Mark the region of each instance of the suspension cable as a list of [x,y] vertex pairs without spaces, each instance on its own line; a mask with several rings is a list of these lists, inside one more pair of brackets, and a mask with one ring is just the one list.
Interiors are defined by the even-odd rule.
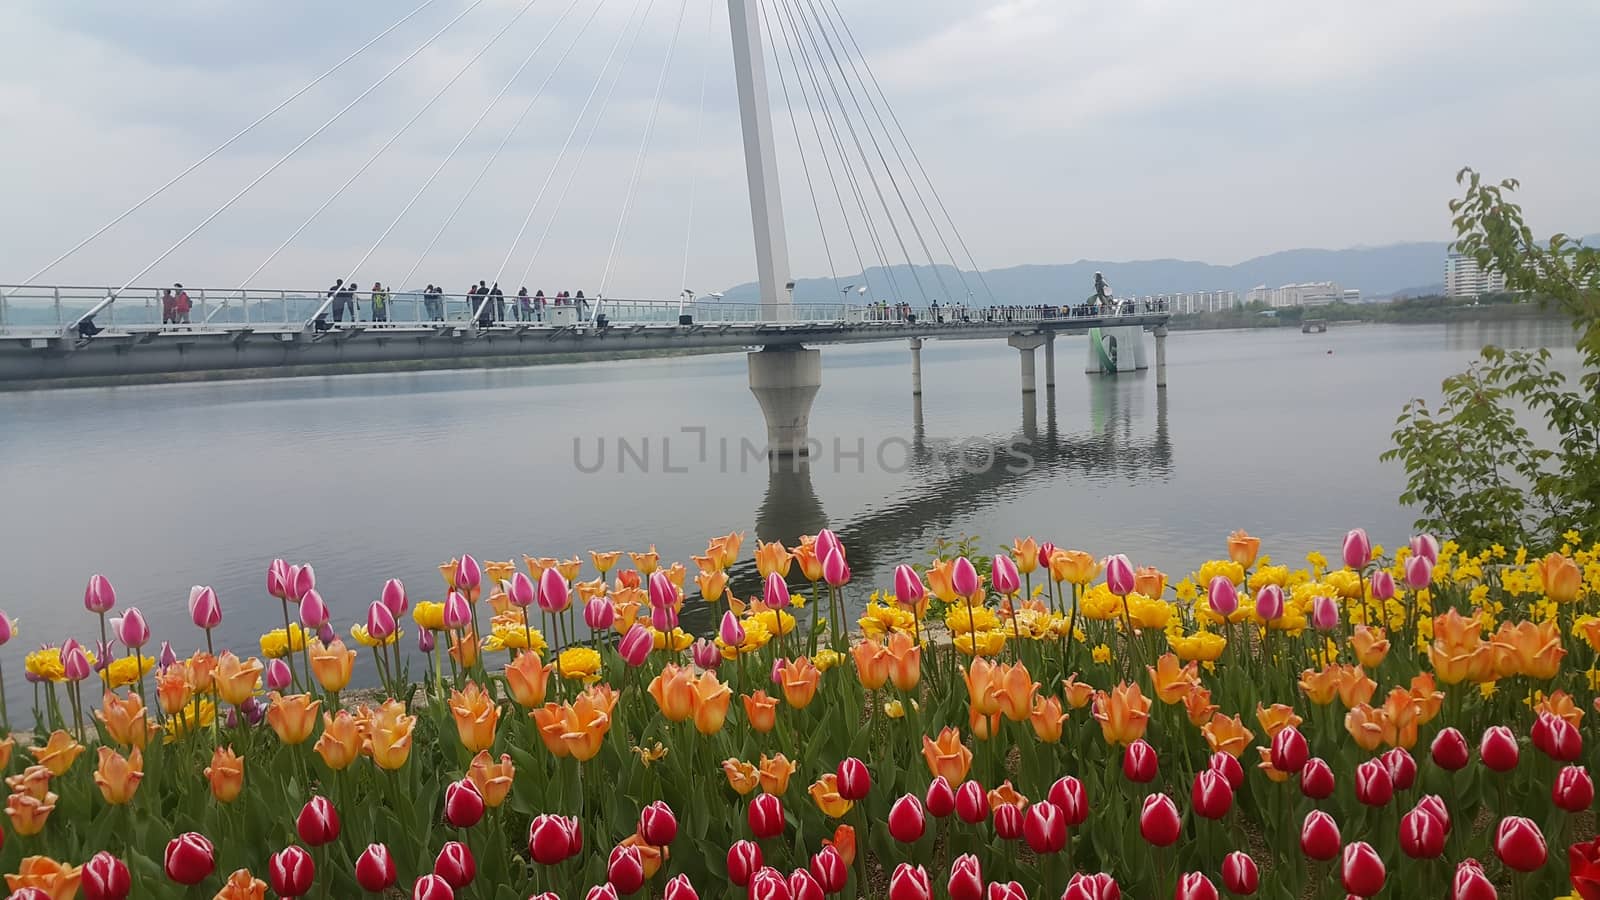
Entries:
[[624,200],[618,224],[600,283],[596,307],[603,300],[616,252],[622,240],[631,205],[642,170],[657,117],[666,80],[681,31],[687,0],[682,0],[671,40],[659,74],[655,94],[634,168]]
[[[373,45],[436,1],[424,0],[421,4],[293,93],[229,138],[189,165],[160,186],[25,279],[23,283],[28,284],[66,259],[157,197],[202,165],[233,144],[263,122],[333,74]],[[13,288],[8,296],[20,288]]]
[[[710,48],[713,37],[716,4],[714,0],[708,0],[705,45],[703,53],[698,107],[694,134],[697,140],[702,135],[707,79],[711,54]],[[682,269],[679,282],[681,291],[687,291],[689,262],[692,241],[698,169],[691,166]]]

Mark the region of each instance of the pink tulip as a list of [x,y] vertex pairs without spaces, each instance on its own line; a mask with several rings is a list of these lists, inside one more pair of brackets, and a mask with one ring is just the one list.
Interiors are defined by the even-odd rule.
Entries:
[[1406,560],[1406,585],[1413,590],[1420,590],[1428,586],[1433,580],[1433,563],[1429,562],[1427,556],[1413,556]]
[[538,585],[537,602],[541,609],[553,613],[564,612],[570,605],[571,599],[567,581],[556,568],[551,567],[544,570],[541,574]]
[[615,603],[607,597],[595,597],[586,603],[584,609],[584,619],[587,626],[593,631],[605,631],[611,628],[615,620]]
[[425,628],[419,628],[417,631],[417,641],[419,651],[424,654],[428,654],[434,651],[436,644],[436,640],[432,631]]
[[920,604],[926,593],[925,587],[920,577],[910,565],[901,564],[896,567],[894,574],[894,587],[896,602],[902,606],[910,608]]
[[288,570],[288,578],[285,583],[286,599],[290,602],[299,603],[306,593],[314,589],[316,582],[313,567],[309,564],[290,566]]
[[[386,640],[395,634],[397,627],[396,620],[387,606],[380,601],[374,601],[369,607],[367,618],[367,630],[370,637],[381,641]],[[470,622],[470,611],[468,619]]]
[[537,598],[537,590],[532,580],[526,573],[519,571],[514,573],[512,577],[506,584],[505,589],[506,597],[511,604],[524,609],[534,604]]
[[1371,545],[1365,530],[1357,527],[1348,532],[1344,539],[1343,548],[1343,559],[1346,566],[1352,569],[1363,570],[1371,560]]
[[1338,627],[1340,618],[1337,603],[1333,598],[1324,596],[1315,596],[1313,600],[1313,604],[1311,620],[1314,627],[1320,631],[1331,631]]
[[658,569],[651,573],[648,579],[648,599],[651,607],[669,606],[676,607],[678,600],[678,592],[675,585],[663,570]]
[[1370,580],[1372,597],[1381,603],[1395,597],[1396,587],[1393,577],[1387,569],[1376,569],[1372,574]]
[[123,615],[112,620],[113,630],[117,638],[126,646],[130,648],[140,648],[150,639],[150,629],[141,612],[135,607],[129,607]]
[[65,676],[69,681],[78,682],[87,678],[91,673],[91,666],[86,653],[80,644],[75,639],[68,639],[63,645],[60,651]]
[[711,641],[702,638],[696,640],[691,648],[691,658],[696,665],[703,669],[714,669],[719,667],[723,661],[720,649]]
[[482,569],[474,557],[469,554],[463,554],[457,564],[454,576],[455,585],[456,589],[465,592],[480,590],[482,582]]
[[300,605],[300,616],[301,624],[307,629],[316,630],[330,620],[330,613],[320,595],[316,590],[310,590],[302,597]]
[[266,578],[266,588],[269,595],[277,599],[283,600],[287,599],[287,588],[289,567],[284,559],[274,559],[269,565]]
[[[163,673],[172,666],[177,663],[177,657],[175,651],[168,641],[163,641],[161,647],[158,657],[158,667]],[[103,655],[103,651],[98,655]]]
[[198,628],[209,629],[217,627],[223,621],[218,597],[210,586],[192,586],[189,598],[189,611],[193,622]]
[[650,629],[641,624],[635,623],[623,637],[618,646],[618,653],[630,667],[638,667],[644,663],[654,648],[653,636]]
[[1230,616],[1237,610],[1238,604],[1237,590],[1232,580],[1225,576],[1219,575],[1212,578],[1209,584],[1207,593],[1209,606],[1217,614],[1224,617]]
[[329,622],[325,622],[317,629],[316,633],[319,640],[326,645],[332,643],[336,638],[336,634]]
[[467,626],[472,622],[471,608],[465,596],[452,590],[447,596],[442,618],[445,628],[452,630],[457,630]]
[[1015,564],[1009,555],[999,554],[993,558],[991,572],[991,580],[995,590],[1003,595],[1015,595],[1021,588],[1020,576]]
[[391,578],[386,581],[382,590],[380,599],[393,615],[397,618],[405,613],[408,608],[408,600],[404,586],[401,580]]
[[763,594],[763,603],[770,609],[782,609],[790,605],[791,600],[789,591],[782,575],[776,572],[772,572],[765,578]]
[[116,599],[115,590],[109,581],[103,575],[95,574],[89,579],[84,596],[84,605],[87,610],[98,614],[102,614],[109,611],[115,607]]
[[824,579],[829,586],[835,588],[843,586],[850,581],[851,573],[848,565],[842,552],[833,552],[822,559]]
[[783,672],[785,667],[790,661],[780,656],[774,658],[770,672],[770,679],[773,684],[778,685],[783,684]]
[[0,646],[6,644],[14,635],[14,628],[11,619],[2,611],[0,611]]
[[724,644],[730,647],[736,647],[742,644],[746,638],[746,632],[740,621],[731,611],[724,611],[719,628],[719,635]]
[[838,552],[842,557],[845,553],[843,545],[835,533],[829,529],[821,529],[816,537],[815,546],[816,557],[820,560],[825,558],[833,552]]
[[1410,542],[1411,553],[1415,557],[1422,557],[1428,559],[1431,564],[1437,565],[1440,547],[1438,540],[1431,534],[1424,533],[1411,537]]
[[266,667],[265,676],[267,688],[272,691],[282,691],[290,686],[292,679],[290,670],[284,659],[278,658],[269,661]]
[[959,595],[966,597],[973,597],[980,590],[980,583],[978,574],[972,564],[965,556],[957,558],[953,564],[950,577],[952,589]]
[[1127,556],[1123,554],[1115,554],[1108,557],[1105,561],[1105,574],[1107,586],[1111,592],[1120,596],[1125,596],[1134,592],[1135,579],[1133,565]]
[[661,606],[651,605],[651,624],[657,631],[670,632],[678,627],[679,617],[676,605],[669,604]]
[[1281,588],[1273,584],[1263,586],[1257,593],[1255,604],[1255,609],[1258,616],[1266,621],[1273,621],[1281,617],[1284,611],[1284,596]]

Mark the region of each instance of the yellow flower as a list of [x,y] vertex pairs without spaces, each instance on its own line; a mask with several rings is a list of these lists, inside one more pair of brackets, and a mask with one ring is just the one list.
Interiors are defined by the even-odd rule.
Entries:
[[558,654],[559,669],[563,677],[569,680],[580,680],[591,684],[599,680],[602,661],[599,652],[587,647],[569,647]]
[[198,730],[211,728],[216,719],[216,703],[209,699],[202,699],[195,703],[187,704],[174,715],[168,716],[163,727],[166,733],[162,743],[171,743]]
[[680,652],[688,648],[694,642],[694,636],[687,633],[681,628],[675,628],[670,632],[663,632],[651,627],[651,632],[653,645],[656,650],[668,650],[672,652]]
[[888,633],[900,631],[911,632],[914,628],[915,615],[912,611],[895,606],[887,606],[876,603],[869,603],[863,616],[858,620],[864,638],[871,640],[880,640]]
[[92,777],[109,805],[125,805],[131,801],[144,775],[142,753],[137,747],[131,750],[128,756],[124,757],[108,747],[102,746],[98,748],[99,763]]
[[150,657],[142,655],[138,656],[127,656],[112,660],[111,664],[100,670],[100,677],[106,682],[106,687],[112,690],[125,687],[138,681],[140,676],[148,674],[156,665],[156,661]]
[[443,618],[445,604],[441,602],[419,601],[414,606],[412,612],[412,618],[418,626],[427,630],[436,631],[444,630]]
[[475,682],[469,681],[464,689],[453,691],[449,700],[449,706],[457,727],[459,739],[468,752],[475,753],[486,750],[493,744],[499,717],[499,710],[487,693]]
[[1093,648],[1092,653],[1092,661],[1098,664],[1108,664],[1111,659],[1111,650],[1109,646],[1105,644],[1100,644]]
[[998,613],[988,607],[977,605],[970,607],[962,604],[951,606],[946,614],[945,623],[947,629],[953,634],[965,633],[973,631],[979,632],[997,630],[1002,626]]
[[629,749],[639,757],[641,766],[648,768],[654,763],[659,761],[667,756],[670,750],[658,741],[649,748],[638,746]]
[[30,752],[39,764],[49,769],[53,776],[60,776],[66,773],[76,759],[86,749],[78,743],[64,730],[57,730],[51,733],[46,744],[30,748]]
[[1227,644],[1227,640],[1223,636],[1210,632],[1200,631],[1189,636],[1168,634],[1168,642],[1179,659],[1187,661],[1195,660],[1211,662],[1219,659]]
[[892,700],[883,704],[883,709],[884,713],[888,718],[895,719],[899,719],[904,717],[906,713],[904,705],[901,700]]
[[999,654],[1007,639],[1007,634],[999,630],[988,630],[975,633],[963,632],[955,634],[951,641],[957,650],[967,656],[993,656]]
[[371,635],[364,624],[353,624],[349,632],[353,640],[362,646],[371,648],[383,645],[394,645],[403,637],[403,632],[398,628],[385,639],[381,641]]
[[538,629],[532,629],[519,622],[496,622],[492,627],[491,635],[485,640],[484,649],[490,652],[497,652],[510,649],[527,650],[531,648],[535,654],[542,654],[548,647],[546,639]]
[[39,680],[53,682],[61,682],[65,680],[65,674],[59,647],[46,647],[28,654],[25,658],[25,671]]
[[270,659],[284,658],[291,652],[298,652],[305,648],[306,633],[298,623],[290,623],[287,633],[282,629],[275,629],[262,635],[260,641],[262,655]]
[[826,773],[808,789],[818,808],[826,817],[837,819],[841,818],[853,808],[854,802],[841,797],[838,792],[837,777],[834,773]]

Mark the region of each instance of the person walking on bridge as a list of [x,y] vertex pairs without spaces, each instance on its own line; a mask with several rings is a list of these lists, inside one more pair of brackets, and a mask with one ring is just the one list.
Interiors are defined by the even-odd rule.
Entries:
[[505,322],[505,303],[504,294],[496,281],[489,292],[494,304],[494,317],[496,322]]
[[174,301],[175,322],[187,325],[190,321],[190,313],[192,306],[191,300],[182,285],[179,283],[174,286],[176,290]]
[[372,322],[387,322],[389,315],[389,306],[390,294],[381,283],[375,282],[371,291]]
[[173,293],[171,289],[163,289],[161,296],[162,323],[164,326],[175,322],[176,318],[174,306],[175,300]]

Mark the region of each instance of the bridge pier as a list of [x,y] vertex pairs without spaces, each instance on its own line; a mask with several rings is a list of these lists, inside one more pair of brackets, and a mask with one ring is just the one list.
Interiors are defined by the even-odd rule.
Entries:
[[1036,375],[1035,350],[1046,343],[1045,336],[1041,334],[1013,334],[1008,339],[1008,344],[1019,351],[1020,357],[1022,390],[1024,394],[1036,394]]
[[1166,325],[1159,325],[1153,330],[1155,347],[1156,379],[1156,385],[1158,389],[1165,388],[1167,384],[1166,355],[1165,344],[1167,333]]
[[763,350],[747,353],[750,388],[761,407],[767,424],[767,447],[769,457],[778,458],[804,457],[809,455],[808,436],[809,413],[821,383],[821,354],[819,350],[796,347],[766,346]]
[[1053,393],[1056,387],[1055,372],[1055,357],[1054,353],[1055,333],[1052,331],[1045,334],[1044,346],[1045,356],[1045,378],[1047,392]]
[[910,338],[909,342],[912,364],[912,392],[914,396],[920,397],[922,393],[921,351],[923,346],[923,338]]

